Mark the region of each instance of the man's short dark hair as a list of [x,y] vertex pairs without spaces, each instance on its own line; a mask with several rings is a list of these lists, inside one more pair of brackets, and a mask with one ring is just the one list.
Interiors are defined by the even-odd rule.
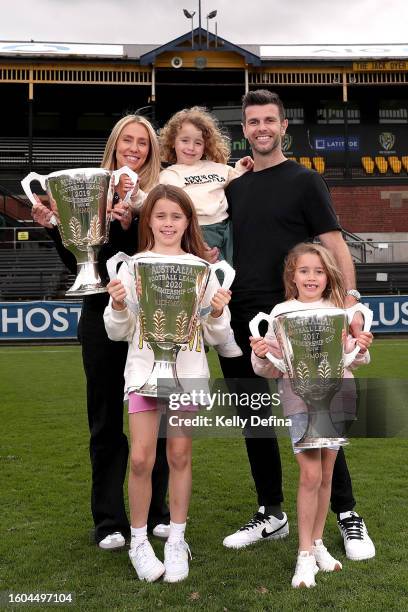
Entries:
[[277,94],[268,90],[261,89],[257,90],[249,91],[242,97],[242,120],[244,124],[246,120],[245,111],[248,106],[274,104],[278,106],[280,118],[282,122],[286,117],[285,110],[282,102],[278,94]]

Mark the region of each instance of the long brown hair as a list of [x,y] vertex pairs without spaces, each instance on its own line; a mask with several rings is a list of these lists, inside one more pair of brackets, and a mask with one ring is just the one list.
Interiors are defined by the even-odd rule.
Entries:
[[218,163],[227,164],[230,154],[230,140],[228,136],[224,134],[216,118],[212,115],[203,107],[196,106],[191,108],[182,110],[174,114],[165,125],[160,132],[160,142],[162,161],[173,164],[177,162],[175,147],[175,140],[178,132],[184,123],[192,123],[194,127],[202,132],[204,143],[204,148],[203,159],[209,160]]
[[154,206],[159,199],[166,199],[177,204],[188,219],[188,225],[183,235],[181,243],[181,248],[186,252],[203,258],[205,249],[202,234],[198,222],[197,216],[191,199],[183,189],[172,185],[163,184],[159,184],[150,191],[140,211],[139,226],[139,253],[154,248],[154,239],[152,231],[150,227],[150,221]]
[[117,142],[122,131],[125,127],[132,123],[137,123],[143,126],[147,131],[149,139],[149,150],[146,161],[138,173],[141,189],[147,192],[155,185],[157,184],[160,170],[160,154],[158,140],[155,132],[149,121],[144,116],[131,114],[123,117],[114,125],[106,144],[101,167],[111,171],[117,169],[116,152]]
[[313,243],[300,243],[290,250],[285,262],[283,277],[286,300],[298,298],[298,291],[294,281],[294,276],[298,259],[305,254],[309,254],[318,255],[327,276],[327,285],[321,297],[332,302],[337,307],[343,308],[346,295],[343,276],[331,252],[322,245]]

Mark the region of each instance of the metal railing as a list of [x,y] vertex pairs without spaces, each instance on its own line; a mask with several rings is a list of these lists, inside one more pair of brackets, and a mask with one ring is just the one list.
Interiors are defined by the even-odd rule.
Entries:
[[353,258],[358,263],[382,263],[386,264],[399,263],[408,263],[408,241],[391,241],[353,240],[346,240]]
[[55,244],[49,236],[44,228],[31,226],[29,221],[27,225],[14,227],[0,227],[0,248],[16,249],[28,249],[37,248],[46,245]]
[[[396,240],[380,241],[366,240],[358,237],[357,235],[345,232],[345,236],[346,242],[349,247],[354,260],[358,263],[408,263],[408,240]],[[30,220],[23,225],[15,227],[0,227],[0,248],[25,249],[29,249],[36,248],[47,245],[54,244],[44,228],[32,226]]]

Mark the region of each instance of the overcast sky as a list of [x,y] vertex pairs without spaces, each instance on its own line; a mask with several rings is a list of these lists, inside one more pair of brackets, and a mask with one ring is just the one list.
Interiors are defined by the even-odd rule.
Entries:
[[[216,8],[218,13],[209,30],[214,30],[214,21],[218,22],[218,35],[237,44],[312,43],[408,43],[408,0],[202,0],[202,27],[206,27],[206,15]],[[0,26],[0,39],[18,41],[28,40],[58,42],[129,43],[153,43],[162,44],[179,36],[189,30],[191,22],[182,13],[183,8],[196,12],[193,25],[198,26],[198,0],[0,0],[1,15]]]

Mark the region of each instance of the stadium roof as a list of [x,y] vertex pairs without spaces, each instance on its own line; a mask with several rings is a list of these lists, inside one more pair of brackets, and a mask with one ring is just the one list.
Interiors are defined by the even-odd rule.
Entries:
[[[259,64],[263,61],[274,60],[343,60],[370,59],[408,59],[408,43],[394,44],[315,45],[306,44],[302,45],[237,45],[208,32],[211,45],[208,49],[204,43],[201,49],[195,46],[193,50],[228,51],[233,51],[243,56],[248,64]],[[135,60],[146,65],[153,63],[157,55],[167,51],[192,50],[191,42],[192,33],[190,31],[185,34],[163,45],[149,44],[128,44],[124,45],[112,44],[77,43],[37,41],[0,41],[0,56],[47,57],[89,57],[103,59],[113,58],[127,60]],[[207,34],[206,29],[201,29],[202,38],[205,44]],[[194,40],[197,40],[198,28],[193,31]],[[214,40],[218,41],[218,46],[214,48]]]

